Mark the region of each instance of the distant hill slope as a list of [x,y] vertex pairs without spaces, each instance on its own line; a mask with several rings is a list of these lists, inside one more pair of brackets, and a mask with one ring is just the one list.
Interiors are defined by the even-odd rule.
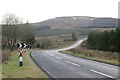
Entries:
[[[54,28],[74,28],[89,27],[97,27],[95,28],[100,27],[106,27],[104,28],[109,27],[118,27],[118,19],[114,18],[105,18],[107,17],[99,18],[95,17],[81,16],[67,16],[65,17],[58,17],[51,19],[46,20],[41,22],[35,23],[31,23],[35,29],[35,30],[39,31],[40,30],[44,30]],[[119,21],[119,26],[120,24],[120,19]]]
[[47,25],[42,25],[38,23],[31,23],[31,24],[35,30],[35,31],[39,31],[44,30],[51,29],[51,27]]
[[36,30],[44,29],[57,28],[73,28],[88,27],[97,27],[95,28],[100,27],[105,27],[103,28],[110,27],[118,27],[118,19],[112,18],[103,18],[105,17],[101,18],[94,17],[82,16],[69,16],[65,17],[58,17],[51,19],[41,22],[31,24],[36,28]]
[[118,19],[110,18],[97,18],[93,20],[93,22],[92,26],[103,27],[117,27],[118,25]]

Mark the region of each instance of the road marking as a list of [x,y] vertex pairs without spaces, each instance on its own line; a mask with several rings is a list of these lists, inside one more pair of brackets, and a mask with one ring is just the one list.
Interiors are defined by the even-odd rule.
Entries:
[[84,67],[82,68],[86,68],[88,67]]
[[102,75],[110,78],[115,78],[115,77],[108,75],[98,71],[91,69],[91,71]]
[[57,59],[62,60],[61,58],[57,57],[56,56]]
[[59,51],[58,54],[61,54]]
[[66,56],[66,58],[72,58],[67,56]]
[[55,78],[54,74],[53,76],[49,71],[45,71],[54,78]]
[[45,71],[54,78],[56,77],[53,75],[48,71],[44,68],[42,69]]
[[79,67],[81,66],[77,64],[69,61],[66,61],[66,62],[74,65]]
[[52,56],[54,55],[50,54],[48,55]]

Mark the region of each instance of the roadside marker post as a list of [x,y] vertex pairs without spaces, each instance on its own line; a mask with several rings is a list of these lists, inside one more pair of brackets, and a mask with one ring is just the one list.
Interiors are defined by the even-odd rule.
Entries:
[[21,51],[19,57],[19,61],[21,67],[23,65],[22,56],[22,51]]
[[23,61],[22,56],[24,51],[25,53],[25,49],[27,45],[25,43],[23,44],[24,43],[21,43],[17,44],[18,49],[19,53],[18,52],[19,56],[18,54],[19,58],[19,66],[22,67],[23,65]]
[[27,45],[24,43],[23,50],[25,53],[25,49]]

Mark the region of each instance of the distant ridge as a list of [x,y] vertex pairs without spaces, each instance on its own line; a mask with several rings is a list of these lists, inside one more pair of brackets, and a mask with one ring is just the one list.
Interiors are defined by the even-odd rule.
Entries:
[[82,27],[87,27],[102,28],[100,27],[105,28],[110,27],[110,28],[114,27],[114,28],[118,27],[118,19],[114,18],[104,17],[99,18],[95,17],[85,16],[65,16],[61,17],[57,17],[52,19],[50,19],[40,22],[36,23],[32,23],[32,24],[36,29],[37,27],[37,29],[42,27],[42,29],[46,28],[44,29],[57,28],[82,28],[80,27],[84,28]]

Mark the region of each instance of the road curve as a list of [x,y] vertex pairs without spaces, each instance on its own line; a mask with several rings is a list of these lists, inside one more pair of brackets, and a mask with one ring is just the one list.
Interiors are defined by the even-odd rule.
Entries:
[[58,51],[71,49],[76,47],[80,44],[81,44],[82,41],[86,39],[85,37],[84,39],[82,39],[77,42],[73,45],[67,48],[55,50],[46,50],[42,51],[40,50],[34,51],[31,55],[33,59],[36,63],[39,66],[47,73],[53,77],[54,78],[60,79],[61,78],[89,78],[94,79],[92,78],[98,79],[98,78],[102,80],[104,78],[105,80],[108,79],[115,79],[119,78],[118,75],[118,67],[113,65],[103,63],[90,60],[85,59],[72,56],[58,52]]

